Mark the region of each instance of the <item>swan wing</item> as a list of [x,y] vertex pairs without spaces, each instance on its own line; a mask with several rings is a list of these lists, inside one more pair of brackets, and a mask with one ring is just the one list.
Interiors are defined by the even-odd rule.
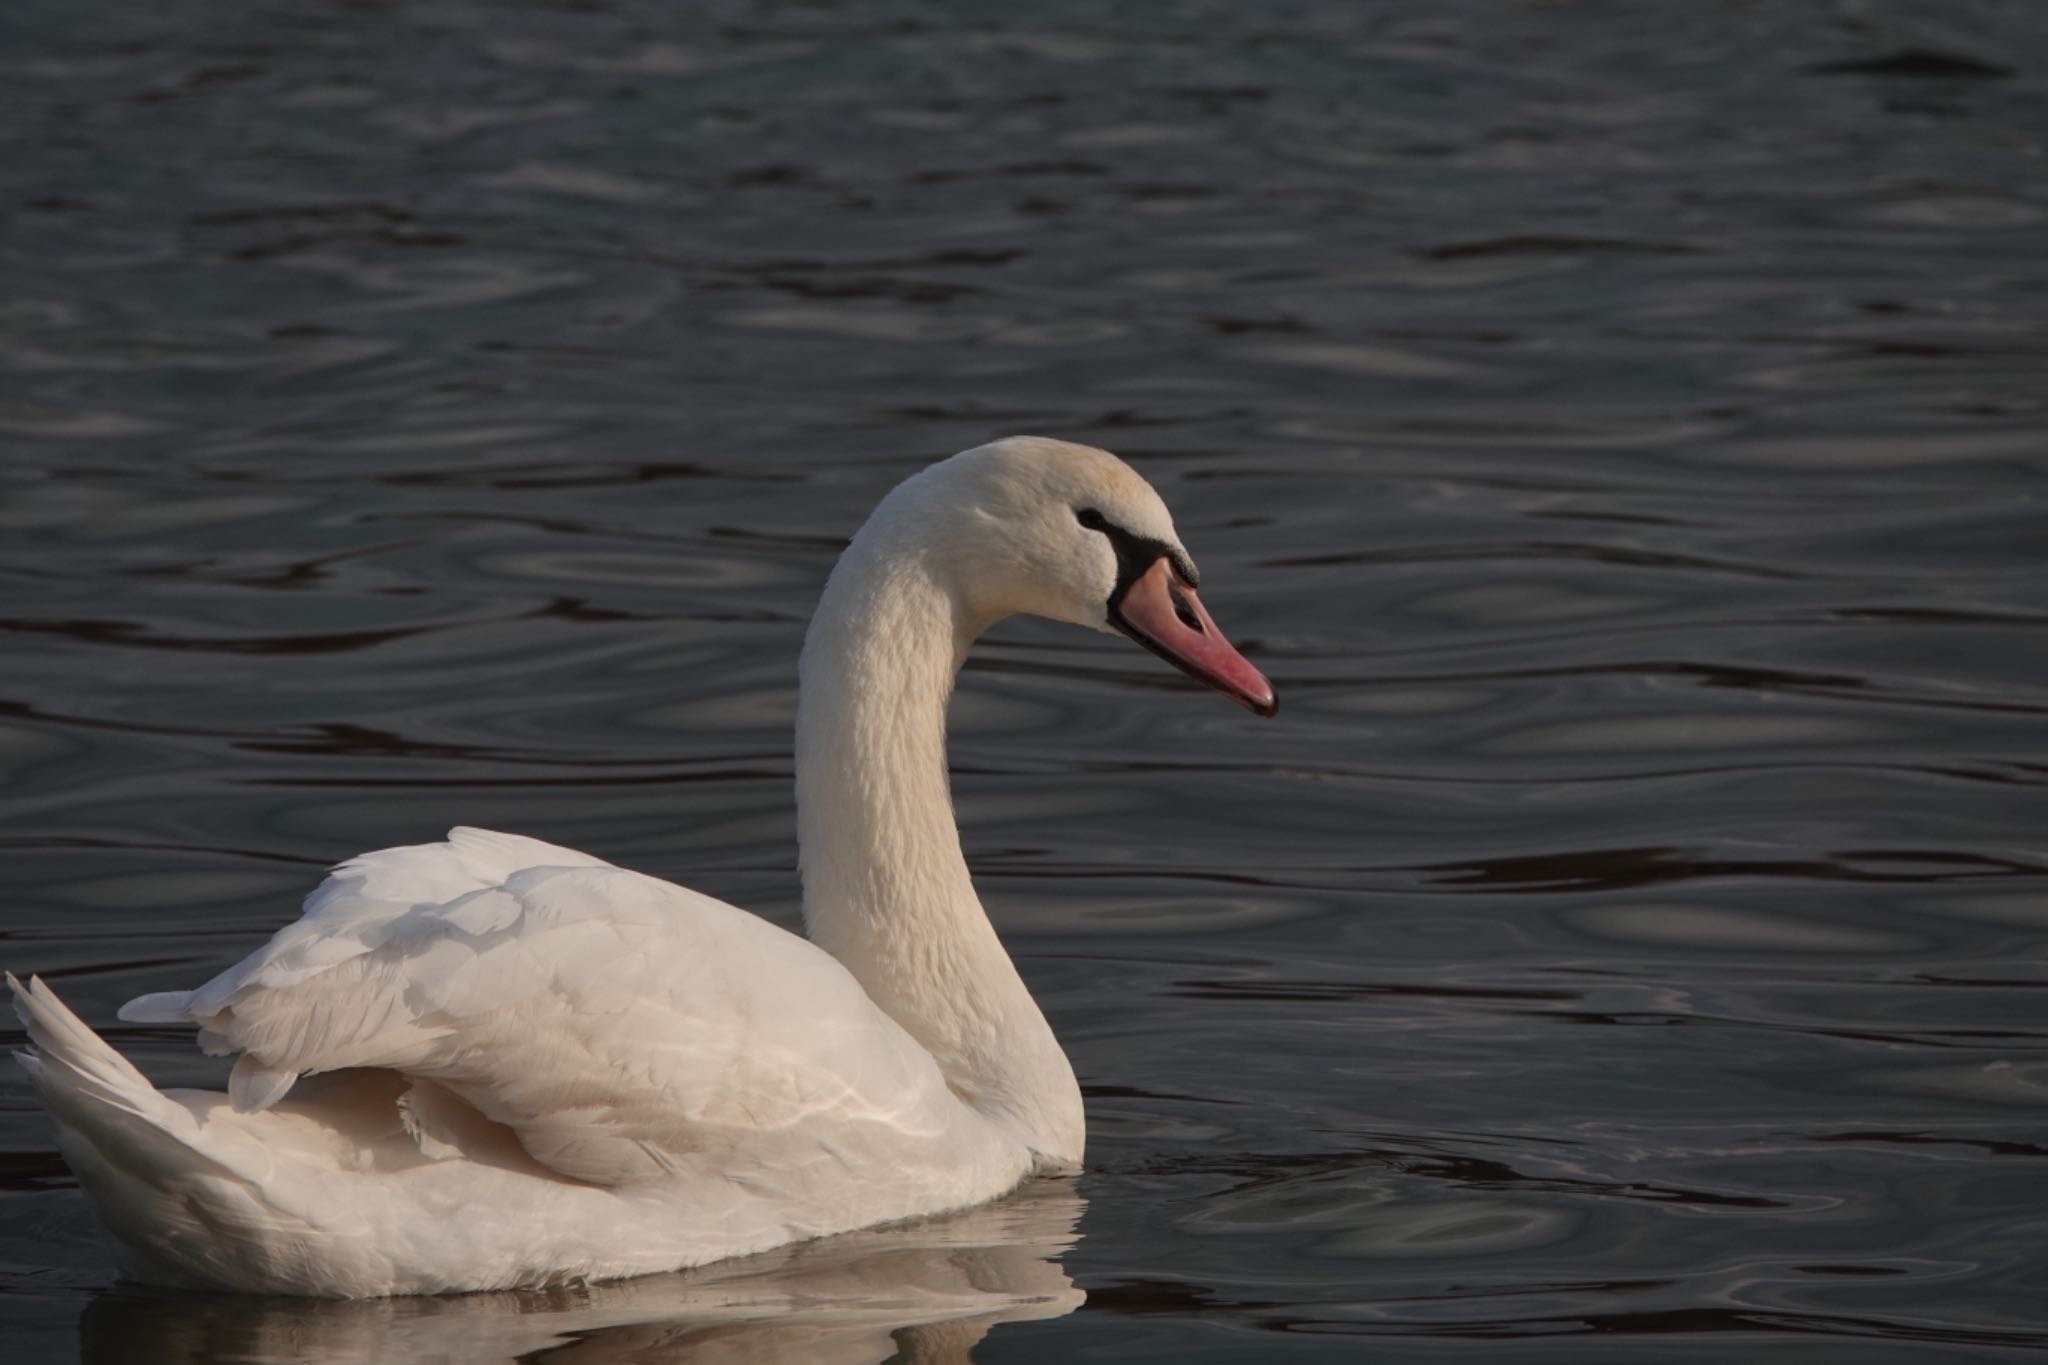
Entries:
[[301,1073],[384,1067],[433,1084],[416,1086],[403,1113],[428,1157],[457,1151],[447,1094],[514,1132],[536,1161],[574,1180],[610,1187],[673,1178],[691,1169],[743,1183],[755,1172],[782,1182],[950,1142],[970,1116],[927,1053],[879,1008],[836,960],[809,942],[724,902],[535,839],[459,828],[444,843],[382,850],[344,863],[308,898],[304,915],[244,961],[196,990],[141,997],[122,1010],[124,1019],[197,1021],[208,1052],[241,1054],[229,1089],[236,1109],[263,1109],[282,1097]]

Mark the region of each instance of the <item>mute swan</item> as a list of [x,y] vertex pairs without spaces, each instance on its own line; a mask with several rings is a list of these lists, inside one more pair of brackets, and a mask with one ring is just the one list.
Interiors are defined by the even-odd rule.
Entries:
[[21,1054],[126,1275],[151,1283],[337,1298],[492,1289],[660,1272],[996,1199],[1033,1174],[1078,1170],[1085,1145],[1081,1097],[1071,1067],[980,907],[957,839],[943,753],[946,702],[969,645],[992,623],[1020,611],[1124,634],[1262,715],[1275,711],[1272,687],[1225,639],[1194,594],[1196,571],[1155,491],[1112,454],[1043,438],[1014,437],[958,454],[915,475],[886,496],[833,570],[801,653],[796,765],[806,940],[710,897],[523,836],[456,828],[443,843],[374,851],[341,864],[265,947],[195,990],[144,995],[120,1009],[123,1020],[197,1025],[206,1052],[238,1053],[227,1092],[157,1090],[38,981],[9,982],[35,1051]]

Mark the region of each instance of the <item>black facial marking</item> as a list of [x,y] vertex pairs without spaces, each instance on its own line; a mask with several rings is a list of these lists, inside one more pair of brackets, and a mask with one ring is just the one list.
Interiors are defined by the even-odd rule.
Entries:
[[[1166,558],[1180,581],[1190,588],[1198,587],[1198,575],[1194,567],[1176,547],[1155,538],[1140,536],[1110,521],[1096,508],[1077,509],[1076,518],[1083,527],[1104,533],[1118,561],[1118,579],[1110,600],[1112,604],[1119,602],[1132,584],[1160,558]],[[1187,615],[1176,598],[1176,610]]]

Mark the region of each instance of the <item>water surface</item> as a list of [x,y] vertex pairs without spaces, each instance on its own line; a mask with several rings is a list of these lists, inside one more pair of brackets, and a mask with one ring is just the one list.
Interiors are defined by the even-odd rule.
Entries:
[[131,1360],[145,1337],[202,1358],[729,1359],[1725,1361],[2019,1361],[2048,1346],[2048,684],[2048,76],[2048,13],[2032,3],[1632,6],[1445,3],[1085,6],[212,3],[113,10],[27,1],[0,20],[0,285],[0,962],[44,975],[163,1084],[218,1082],[176,1031],[113,1023],[121,999],[202,979],[258,944],[337,857],[475,822],[569,843],[794,922],[789,724],[801,628],[836,550],[885,488],[931,458],[1016,430],[1087,440],[1125,453],[1173,504],[1216,614],[1279,685],[1281,717],[1260,723],[1118,642],[1011,623],[973,658],[954,712],[957,804],[982,891],[1089,1091],[1091,1171],[1005,1212],[632,1287],[373,1307],[169,1298],[118,1288],[23,1082],[0,1080],[0,1341],[20,1360]]

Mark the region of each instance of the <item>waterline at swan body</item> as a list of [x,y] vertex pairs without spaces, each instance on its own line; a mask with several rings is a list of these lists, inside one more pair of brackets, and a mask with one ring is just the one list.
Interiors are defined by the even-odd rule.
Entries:
[[1196,570],[1156,493],[1113,455],[1056,441],[1012,437],[932,465],[887,496],[834,568],[804,645],[795,747],[806,940],[701,894],[525,837],[458,828],[446,842],[367,853],[339,866],[268,945],[198,989],[141,996],[120,1011],[130,1021],[195,1024],[207,1052],[238,1055],[228,1092],[158,1091],[38,982],[11,984],[36,1051],[23,1058],[57,1124],[60,1146],[109,1234],[124,1273],[147,1282],[260,1292],[355,1296],[501,1288],[670,1270],[995,1199],[1032,1174],[1077,1170],[1085,1147],[1081,1099],[1070,1065],[981,908],[962,857],[946,782],[945,707],[966,650],[995,621],[1022,612],[1125,634],[1253,710],[1271,714],[1273,690],[1222,636],[1194,593]]

